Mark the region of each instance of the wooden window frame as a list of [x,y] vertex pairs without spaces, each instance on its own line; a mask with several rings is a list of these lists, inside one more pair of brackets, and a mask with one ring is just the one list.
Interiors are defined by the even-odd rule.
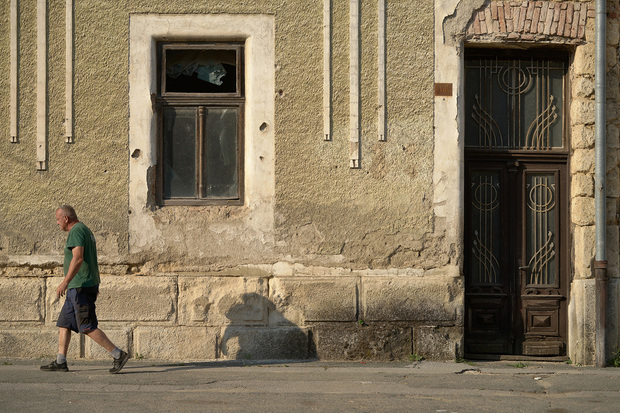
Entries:
[[[157,203],[162,206],[240,205],[244,205],[244,108],[245,104],[244,81],[244,42],[160,42],[157,47],[158,93],[153,99],[154,108],[156,112],[157,128],[157,142],[156,195]],[[236,73],[236,91],[232,93],[195,93],[165,92],[165,50],[198,50],[235,50],[237,62]],[[164,198],[164,137],[163,133],[164,107],[197,107],[196,128],[197,133],[196,170],[196,197],[170,198]],[[210,108],[229,108],[237,110],[237,184],[238,192],[236,197],[206,197],[203,189],[204,175],[204,152],[206,135],[204,110]]]

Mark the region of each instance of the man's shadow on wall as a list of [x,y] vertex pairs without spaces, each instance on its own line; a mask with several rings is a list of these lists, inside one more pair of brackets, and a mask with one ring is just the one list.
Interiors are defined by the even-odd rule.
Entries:
[[230,360],[279,361],[277,360],[298,361],[316,359],[316,350],[311,329],[302,329],[286,318],[276,310],[274,303],[264,296],[256,293],[246,293],[241,296],[241,302],[231,306],[225,313],[230,322],[219,342],[218,348],[219,352],[218,357]]
[[[266,364],[297,363],[302,363],[316,360],[317,354],[311,329],[301,329],[275,309],[275,304],[265,297],[256,293],[245,293],[224,313],[230,322],[218,343],[217,360],[201,362],[184,362],[169,364],[152,365],[161,373],[179,370],[202,369],[217,367],[229,367]],[[132,374],[130,366],[123,371]]]

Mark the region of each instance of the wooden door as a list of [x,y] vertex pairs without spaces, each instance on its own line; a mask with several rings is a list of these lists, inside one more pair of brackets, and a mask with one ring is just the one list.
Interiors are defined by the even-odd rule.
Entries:
[[567,214],[567,190],[566,163],[561,160],[554,162],[508,157],[496,157],[492,160],[484,159],[470,160],[467,165],[465,269],[466,279],[466,352],[470,354],[516,354],[546,356],[564,355],[566,351],[568,271],[567,240],[568,233]]
[[514,354],[515,332],[513,326],[513,318],[516,311],[515,277],[508,272],[516,260],[514,256],[515,226],[506,225],[510,220],[510,207],[514,201],[510,196],[515,194],[508,190],[510,176],[505,162],[490,162],[470,162],[466,170],[465,270],[466,280],[466,328],[465,335],[466,353],[483,354]]
[[469,354],[515,354],[545,356],[565,355],[567,339],[567,306],[569,257],[567,253],[569,224],[567,203],[568,197],[566,118],[565,91],[567,56],[551,59],[547,57],[559,54],[543,50],[515,52],[509,51],[467,49],[465,60],[465,232],[464,236],[466,293],[465,352]]
[[517,303],[523,331],[520,342],[522,354],[542,356],[566,355],[567,323],[567,300],[569,276],[568,254],[567,187],[566,165],[562,163],[555,164],[530,162],[522,164],[519,175],[520,213],[519,219],[515,220],[520,228],[517,263],[519,289]]

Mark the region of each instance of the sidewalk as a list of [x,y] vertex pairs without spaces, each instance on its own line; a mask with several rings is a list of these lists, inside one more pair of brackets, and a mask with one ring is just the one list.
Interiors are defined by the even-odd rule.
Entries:
[[620,368],[577,367],[561,363],[521,362],[416,362],[369,363],[353,362],[229,362],[173,363],[130,359],[120,375],[108,374],[111,362],[81,360],[69,363],[70,373],[40,372],[39,365],[47,364],[49,360],[0,360],[0,410],[4,412],[148,412],[155,411],[186,412],[295,412],[304,411],[403,412],[620,412]]

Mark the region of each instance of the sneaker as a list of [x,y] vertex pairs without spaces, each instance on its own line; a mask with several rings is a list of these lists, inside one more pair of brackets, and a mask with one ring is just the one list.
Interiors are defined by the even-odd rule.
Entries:
[[55,360],[48,365],[41,366],[40,369],[43,371],[59,371],[68,372],[69,370],[66,362],[61,364],[58,364]]
[[120,372],[130,357],[131,356],[127,353],[121,350],[121,354],[119,358],[115,358],[113,364],[113,368],[109,370],[110,373],[115,374]]

